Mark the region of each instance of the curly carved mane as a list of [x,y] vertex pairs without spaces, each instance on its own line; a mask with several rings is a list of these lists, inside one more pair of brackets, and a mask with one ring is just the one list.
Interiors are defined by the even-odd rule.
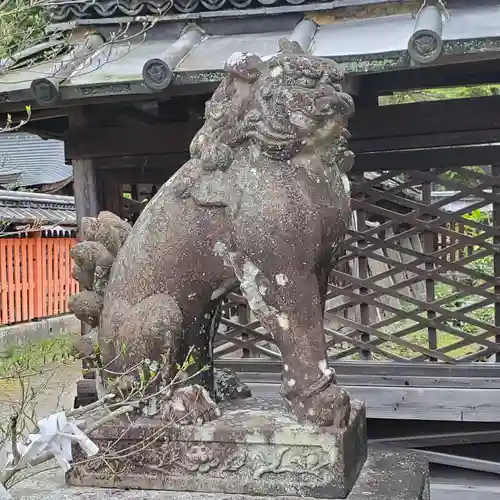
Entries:
[[250,143],[264,154],[278,161],[286,161],[305,149],[312,150],[328,164],[334,163],[345,173],[352,165],[353,154],[347,150],[347,133],[342,124],[355,108],[349,95],[340,91],[344,73],[337,64],[330,60],[308,57],[297,43],[283,39],[280,43],[280,52],[266,61],[254,54],[246,53],[235,53],[228,61],[225,68],[227,75],[206,105],[205,117],[206,121],[191,143],[190,151],[192,159],[200,161],[204,171],[226,170],[230,167],[237,150],[243,146]]

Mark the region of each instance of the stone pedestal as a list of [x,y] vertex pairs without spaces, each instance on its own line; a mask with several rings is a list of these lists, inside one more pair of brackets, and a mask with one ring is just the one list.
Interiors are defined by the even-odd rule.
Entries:
[[[280,496],[297,499],[302,497],[341,499],[348,497],[356,482],[367,457],[366,421],[364,404],[354,401],[349,424],[345,429],[318,428],[308,424],[298,424],[294,416],[285,410],[281,402],[250,398],[229,404],[222,408],[222,415],[219,419],[201,426],[170,425],[149,419],[139,420],[131,426],[126,422],[105,426],[91,436],[101,450],[106,450],[106,462],[99,458],[82,465],[76,465],[66,476],[69,485],[177,491],[242,495]],[[75,448],[75,464],[81,458]]]
[[[429,500],[428,463],[422,456],[412,452],[379,447],[369,448],[368,457],[355,485],[348,497],[349,500]],[[295,500],[297,497],[283,496],[256,496],[233,494],[183,492],[155,490],[132,490],[83,487],[61,486],[61,478],[58,471],[50,471],[37,474],[15,485],[12,490],[14,498],[26,500],[107,500],[111,497],[115,500]],[[315,500],[305,497],[300,500]]]

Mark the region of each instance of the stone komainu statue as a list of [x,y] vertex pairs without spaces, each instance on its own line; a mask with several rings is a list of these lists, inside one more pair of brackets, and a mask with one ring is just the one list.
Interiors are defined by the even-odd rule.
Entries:
[[[328,368],[323,322],[328,277],[348,225],[350,210],[349,186],[345,173],[352,167],[353,155],[346,147],[347,132],[344,126],[354,107],[351,97],[341,91],[342,70],[332,61],[306,55],[295,42],[281,40],[279,53],[265,61],[250,53],[234,54],[226,64],[227,75],[206,105],[206,122],[193,139],[190,149],[191,159],[163,186],[146,207],[133,227],[107,211],[92,219],[83,219],[81,241],[73,249],[75,275],[84,290],[72,298],[70,307],[79,318],[97,328],[104,383],[109,385],[113,377],[146,359],[160,363],[162,384],[168,384],[193,347],[197,366],[210,365],[211,338],[217,307],[229,288],[239,286],[254,314],[275,340],[283,356],[283,398],[298,418],[326,426],[343,426],[349,418],[350,404],[348,394],[336,385],[334,370]],[[213,418],[218,412],[210,396],[212,372],[205,370],[190,387],[179,388],[165,405],[166,410],[190,422]]]

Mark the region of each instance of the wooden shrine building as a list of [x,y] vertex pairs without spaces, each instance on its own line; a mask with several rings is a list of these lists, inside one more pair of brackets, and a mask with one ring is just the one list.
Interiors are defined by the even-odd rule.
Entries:
[[[106,209],[133,219],[152,195],[188,158],[188,147],[203,118],[204,104],[220,80],[224,63],[236,51],[249,51],[264,56],[274,54],[283,35],[315,55],[335,59],[346,71],[346,88],[355,98],[356,113],[349,123],[356,160],[352,174],[353,218],[344,256],[333,274],[325,326],[331,363],[351,393],[366,400],[369,418],[482,423],[500,422],[500,98],[493,85],[500,82],[500,4],[490,1],[263,0],[114,0],[58,0],[53,8],[53,21],[47,41],[29,51],[29,57],[12,58],[10,69],[0,75],[0,114],[11,113],[14,121],[25,117],[25,105],[32,105],[32,116],[23,131],[64,140],[67,157],[74,165],[74,194],[78,219]],[[226,306],[216,347],[217,363],[238,370],[258,390],[275,390],[279,382],[280,354],[236,294]],[[383,98],[403,91],[491,84],[491,95],[464,99],[434,99],[421,102],[381,105]],[[48,61],[36,62],[48,50],[56,55]],[[474,200],[450,210],[462,199]],[[433,196],[434,191],[447,192],[448,196]]]

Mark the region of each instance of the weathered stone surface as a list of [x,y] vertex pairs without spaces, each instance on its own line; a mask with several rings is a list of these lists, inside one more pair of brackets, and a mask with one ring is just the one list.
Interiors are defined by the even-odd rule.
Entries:
[[[375,447],[369,449],[368,457],[357,481],[355,486],[347,498],[353,500],[429,500],[429,478],[427,461],[420,456],[407,451]],[[75,487],[69,486],[61,487],[62,478],[50,472],[34,476],[14,486],[12,493],[15,500],[45,500],[49,498],[53,500],[106,500],[111,497],[115,500],[297,500],[297,497],[283,496],[256,496],[233,494],[155,491],[151,490],[126,490],[99,488]],[[303,497],[303,500],[314,500],[309,497]]]
[[221,369],[214,369],[214,378],[215,386],[214,390],[216,399],[219,402],[248,398],[252,396],[251,391],[248,385],[241,381],[237,374],[233,371],[227,368]]
[[[346,174],[353,164],[353,153],[347,149],[346,119],[355,110],[352,98],[342,91],[343,72],[333,61],[307,55],[297,43],[282,39],[278,54],[264,61],[255,54],[235,53],[226,64],[227,75],[206,106],[206,122],[191,142],[189,161],[162,187],[145,208],[132,228],[107,212],[94,219],[86,218],[82,226],[83,239],[100,244],[74,252],[77,259],[77,274],[83,287],[92,288],[83,299],[70,302],[81,319],[99,327],[99,344],[103,367],[102,378],[109,388],[118,374],[129,374],[119,380],[132,388],[137,380],[130,372],[147,358],[159,365],[159,380],[148,387],[150,394],[170,382],[190,352],[194,356],[192,371],[199,374],[192,380],[213,395],[213,369],[200,370],[211,365],[211,340],[220,304],[230,284],[239,286],[256,318],[275,340],[284,358],[282,394],[299,421],[309,421],[322,426],[345,427],[349,421],[350,399],[346,391],[336,385],[334,370],[328,368],[323,322],[328,276],[334,264],[335,254],[346,233],[350,211],[350,194]],[[201,401],[182,392],[169,403],[189,415],[193,410],[188,401]],[[207,410],[201,419],[210,418],[213,402],[204,397]],[[109,254],[115,259],[109,272]],[[197,387],[192,394],[206,394]],[[105,263],[99,267],[97,257]]]
[[[171,426],[162,432],[163,421],[149,419],[137,420],[117,444],[105,453],[106,459],[96,458],[84,465],[76,465],[68,475],[68,484],[106,487],[156,489],[233,494],[307,496],[318,498],[346,498],[354,485],[365,460],[367,447],[364,404],[353,402],[349,424],[343,429],[318,427],[310,424],[299,424],[291,413],[284,408],[280,402],[250,398],[222,406],[221,418],[198,426]],[[99,429],[91,438],[104,450],[125,432],[122,422]],[[162,438],[124,459],[112,459],[133,445],[139,446],[160,431]]]

